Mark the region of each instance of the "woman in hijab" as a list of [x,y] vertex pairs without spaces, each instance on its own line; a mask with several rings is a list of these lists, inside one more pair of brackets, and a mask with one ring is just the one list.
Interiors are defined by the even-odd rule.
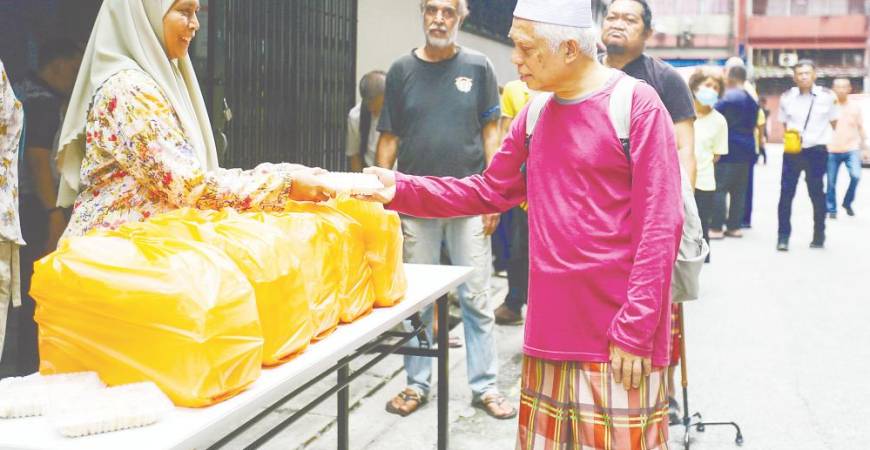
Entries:
[[321,201],[333,194],[317,177],[318,170],[287,164],[264,164],[251,171],[219,169],[213,136],[200,90],[187,50],[199,27],[197,16],[199,0],[106,0],[102,6],[89,41],[62,130],[59,163],[61,174],[59,206],[74,208],[65,236],[79,236],[95,228],[114,228],[126,222],[144,220],[152,215],[186,206],[202,209],[279,210],[290,200]]

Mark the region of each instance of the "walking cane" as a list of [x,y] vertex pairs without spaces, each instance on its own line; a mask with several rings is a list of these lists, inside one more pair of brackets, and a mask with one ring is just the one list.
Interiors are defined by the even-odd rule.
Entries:
[[684,324],[684,315],[683,304],[679,302],[678,307],[679,312],[678,317],[679,329],[680,333],[681,379],[683,398],[683,414],[682,423],[685,428],[683,442],[686,450],[690,450],[690,435],[692,428],[699,432],[704,432],[707,426],[733,426],[736,430],[736,434],[735,443],[739,446],[743,444],[744,440],[739,426],[734,422],[703,422],[702,415],[698,412],[690,416],[688,402],[688,384],[686,350],[686,336]]

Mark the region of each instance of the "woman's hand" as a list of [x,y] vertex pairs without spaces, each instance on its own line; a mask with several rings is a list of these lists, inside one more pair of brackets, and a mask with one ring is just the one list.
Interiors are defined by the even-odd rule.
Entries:
[[307,168],[293,171],[291,176],[293,180],[290,193],[290,199],[298,201],[307,201],[322,202],[334,197],[336,193],[318,176],[328,172],[320,168]]

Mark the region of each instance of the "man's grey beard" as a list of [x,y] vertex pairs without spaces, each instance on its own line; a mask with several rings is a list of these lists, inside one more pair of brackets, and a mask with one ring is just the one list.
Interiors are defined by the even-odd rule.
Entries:
[[453,46],[457,41],[458,36],[459,26],[457,25],[452,32],[449,32],[447,37],[443,38],[436,38],[431,36],[428,31],[424,28],[426,39],[427,44],[433,47],[441,49],[447,48]]
[[608,54],[617,54],[617,55],[626,53],[626,48],[622,46],[614,44],[608,44],[607,43],[606,48]]

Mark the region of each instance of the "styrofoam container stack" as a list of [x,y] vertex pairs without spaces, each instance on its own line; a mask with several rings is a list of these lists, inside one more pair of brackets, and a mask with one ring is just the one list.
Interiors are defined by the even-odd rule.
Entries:
[[79,437],[147,426],[156,423],[175,407],[170,399],[152,382],[143,382],[113,387],[96,391],[82,392],[70,401],[52,408],[48,414],[48,418],[53,427],[66,437]]
[[354,173],[330,172],[319,176],[324,180],[327,185],[338,193],[343,193],[351,195],[358,194],[369,194],[385,187],[380,181],[377,176],[373,174]]
[[69,398],[85,392],[96,391],[105,387],[96,372],[81,372],[75,373],[52,375],[41,375],[37,373],[28,376],[7,378],[0,380],[0,418],[5,419],[39,416],[45,414],[52,405],[62,404],[67,402]]

